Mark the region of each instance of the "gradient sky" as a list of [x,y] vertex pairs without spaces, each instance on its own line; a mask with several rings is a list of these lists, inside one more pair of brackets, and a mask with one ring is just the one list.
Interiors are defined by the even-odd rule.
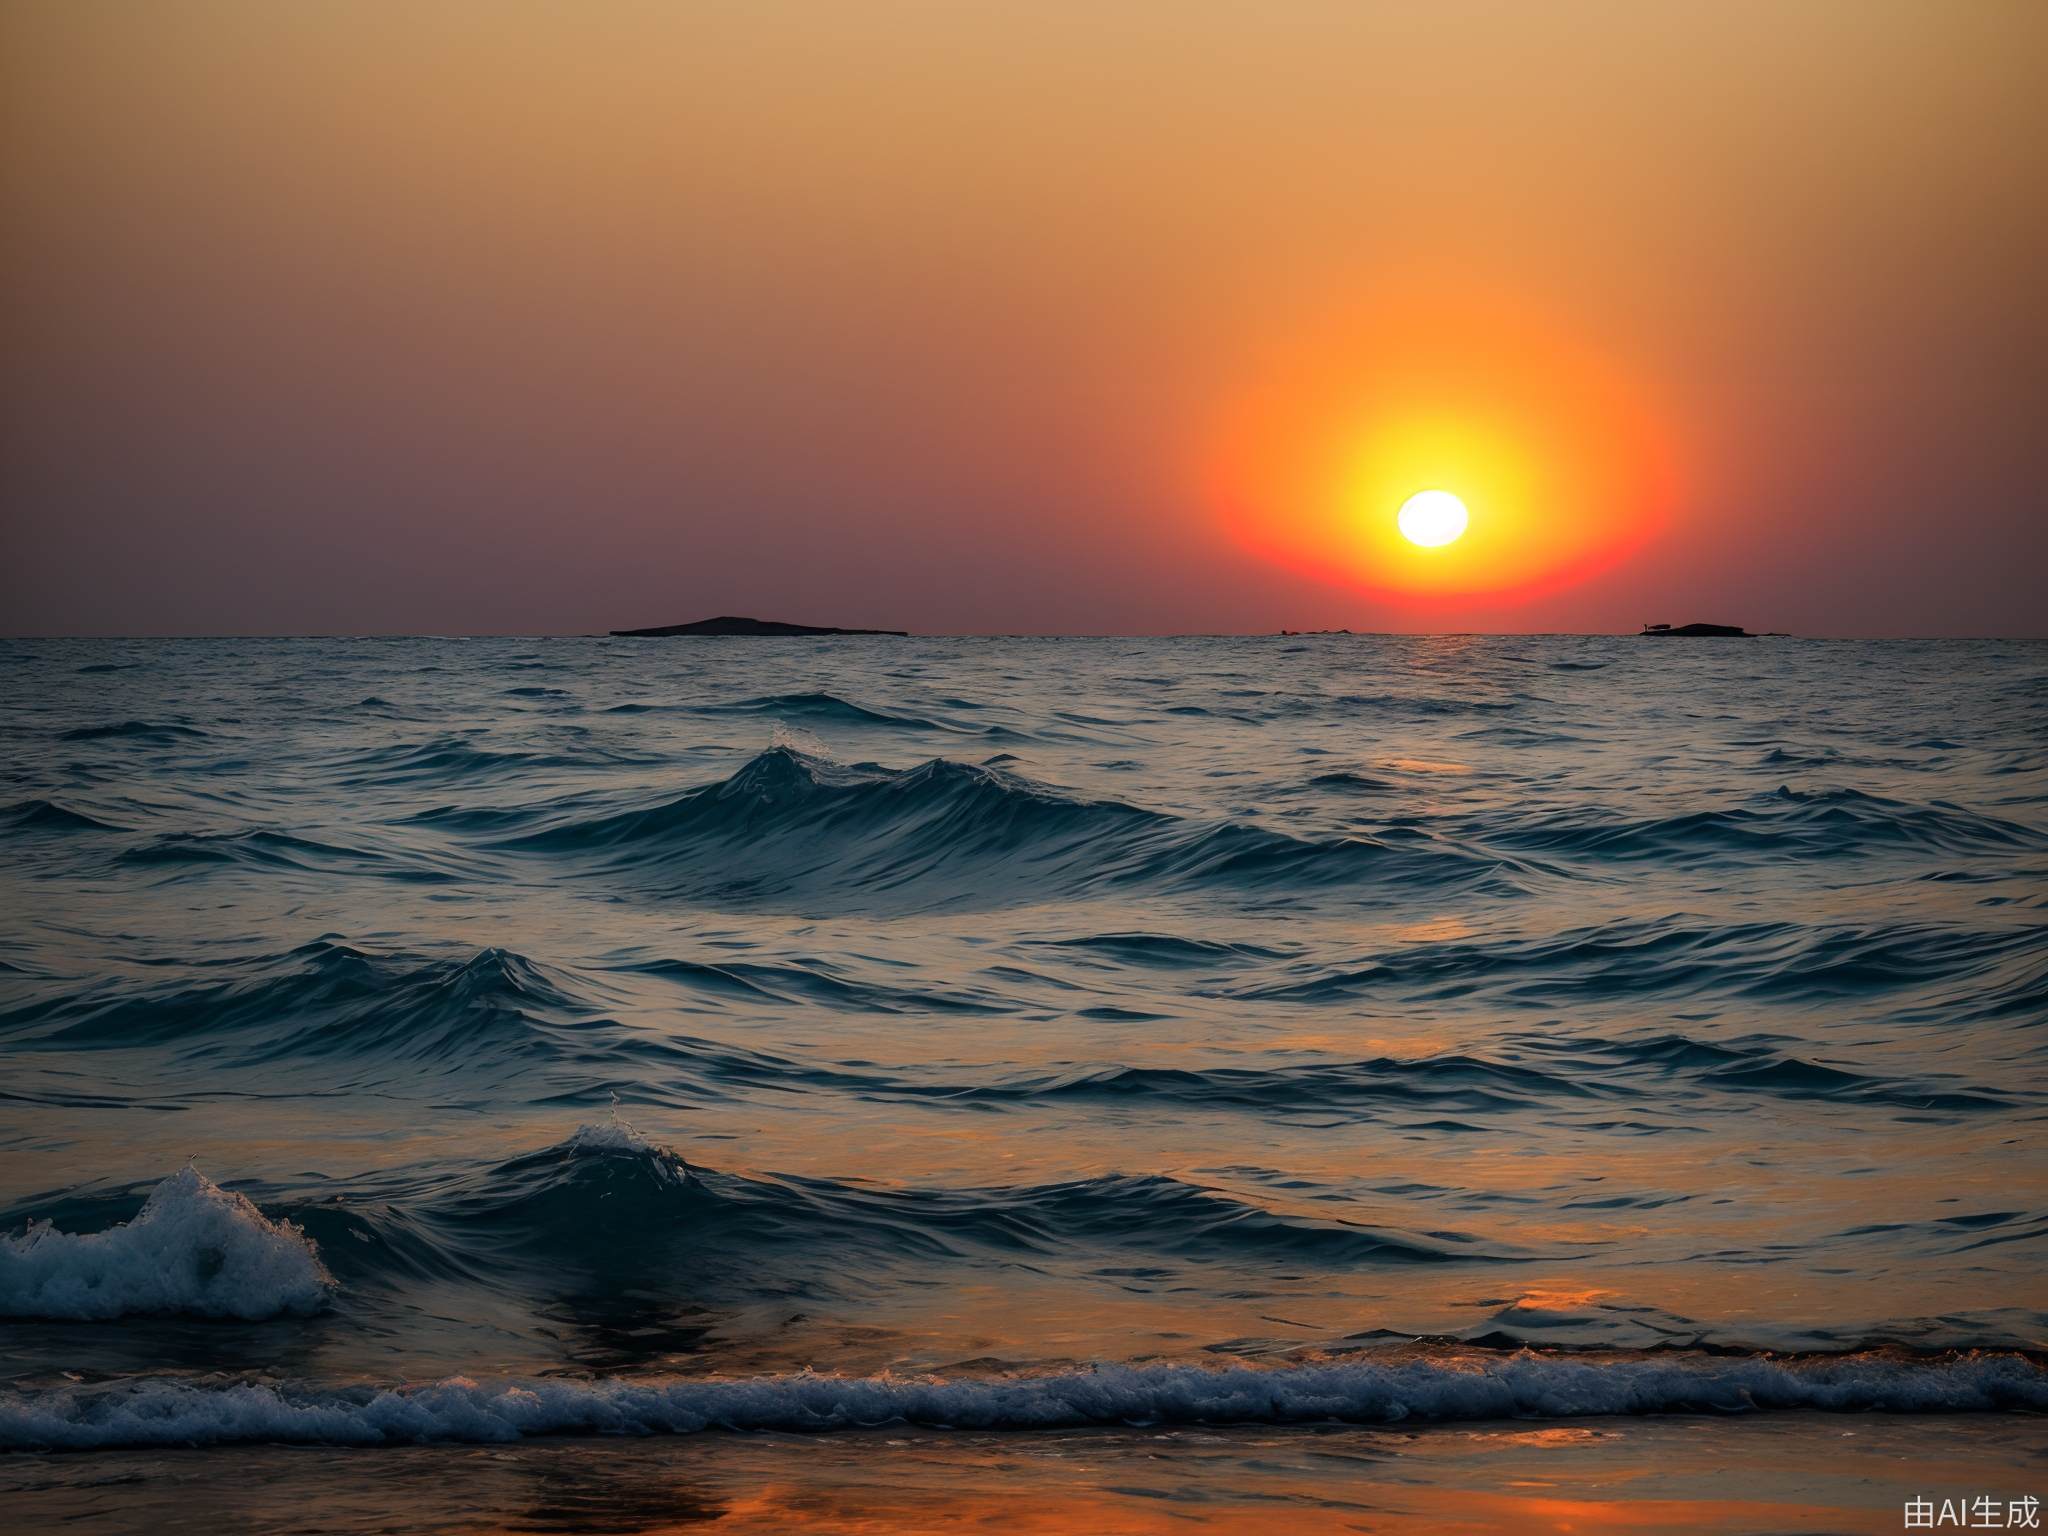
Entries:
[[[2037,0],[1555,0],[963,3],[959,0],[493,0],[347,4],[317,0],[1,0],[0,630],[12,633],[555,632],[737,613],[928,631],[1609,630],[1703,618],[1823,634],[2040,634],[2048,629],[2048,298],[2048,6]],[[1426,462],[1516,497],[1517,556],[1455,580],[1373,576],[1343,516],[1391,522],[1382,491]]]

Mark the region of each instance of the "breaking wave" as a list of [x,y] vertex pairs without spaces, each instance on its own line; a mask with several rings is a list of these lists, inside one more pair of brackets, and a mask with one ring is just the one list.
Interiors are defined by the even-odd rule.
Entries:
[[[1010,1187],[882,1186],[812,1177],[742,1174],[694,1165],[616,1119],[580,1127],[562,1142],[493,1163],[406,1166],[353,1183],[346,1198],[264,1195],[276,1218],[188,1169],[161,1183],[136,1216],[96,1232],[61,1232],[41,1221],[0,1249],[0,1315],[94,1319],[147,1311],[254,1319],[316,1310],[338,1292],[395,1294],[422,1280],[450,1279],[499,1293],[546,1297],[568,1285],[590,1299],[662,1293],[683,1281],[695,1298],[844,1297],[895,1273],[927,1273],[933,1263],[1006,1266],[1091,1265],[1118,1253],[1192,1269],[1256,1271],[1308,1263],[1332,1271],[1566,1255],[1570,1250],[1505,1243],[1451,1230],[1418,1231],[1272,1208],[1162,1175],[1114,1175]],[[119,1197],[85,1195],[57,1202],[67,1224],[86,1226],[120,1208]]]
[[291,1221],[267,1219],[245,1196],[224,1190],[190,1166],[160,1183],[133,1219],[99,1233],[62,1233],[47,1221],[31,1222],[25,1232],[0,1237],[0,1317],[97,1320],[137,1314],[174,1314],[252,1320],[317,1311],[328,1302],[334,1284],[313,1243]]
[[0,1447],[68,1450],[261,1442],[362,1446],[511,1442],[540,1436],[688,1434],[714,1430],[822,1432],[897,1424],[980,1431],[1139,1426],[1435,1423],[1625,1415],[1746,1413],[1773,1410],[1926,1414],[2048,1409],[2048,1372],[2024,1356],[2005,1354],[1923,1359],[1877,1352],[1802,1358],[1670,1354],[1603,1358],[1525,1352],[1508,1355],[1428,1355],[1273,1366],[1120,1365],[1044,1374],[934,1377],[796,1375],[732,1379],[483,1381],[457,1376],[424,1386],[379,1389],[147,1380],[110,1387],[19,1389],[0,1399]]

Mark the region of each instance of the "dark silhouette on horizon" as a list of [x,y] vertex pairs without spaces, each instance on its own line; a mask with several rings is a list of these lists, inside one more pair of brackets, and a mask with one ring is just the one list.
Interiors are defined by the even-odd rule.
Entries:
[[1641,637],[1667,638],[1671,637],[1688,638],[1719,637],[1756,638],[1750,632],[1739,626],[1696,622],[1674,627],[1667,624],[1645,624],[1641,632]]
[[610,634],[615,637],[728,636],[759,637],[796,636],[880,636],[907,637],[908,631],[811,626],[780,621],[767,621],[744,617],[722,616],[710,619],[656,627],[612,630]]

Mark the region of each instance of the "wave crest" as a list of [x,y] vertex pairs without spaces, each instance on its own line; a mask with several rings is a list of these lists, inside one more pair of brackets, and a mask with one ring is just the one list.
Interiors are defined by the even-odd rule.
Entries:
[[1877,1351],[1820,1357],[1662,1355],[1600,1358],[1529,1352],[1502,1356],[1425,1354],[1276,1366],[1144,1365],[991,1377],[851,1377],[810,1373],[741,1379],[480,1381],[459,1375],[427,1386],[376,1390],[154,1380],[114,1387],[23,1391],[0,1404],[0,1447],[47,1449],[266,1442],[367,1446],[444,1442],[505,1443],[538,1436],[686,1434],[710,1430],[819,1432],[897,1424],[990,1431],[1141,1425],[1379,1424],[1803,1409],[1838,1412],[1951,1413],[2048,1409],[2048,1371],[2021,1355],[2002,1354],[1926,1359]]
[[742,902],[796,892],[860,901],[983,902],[1054,890],[1065,895],[1136,886],[1265,892],[1336,886],[1475,884],[1498,876],[1503,863],[1411,830],[1389,837],[1302,838],[1255,823],[1197,821],[1115,800],[1085,798],[1002,767],[940,758],[900,771],[869,763],[845,765],[779,744],[752,758],[730,776],[651,807],[571,820],[494,845],[503,850],[571,858],[596,873],[646,884],[663,894]]
[[134,1219],[98,1233],[60,1233],[48,1222],[31,1222],[26,1232],[0,1237],[0,1315],[23,1318],[99,1320],[134,1314],[177,1314],[249,1320],[315,1312],[327,1304],[335,1284],[312,1242],[294,1222],[266,1218],[245,1196],[223,1189],[189,1166],[159,1184]]

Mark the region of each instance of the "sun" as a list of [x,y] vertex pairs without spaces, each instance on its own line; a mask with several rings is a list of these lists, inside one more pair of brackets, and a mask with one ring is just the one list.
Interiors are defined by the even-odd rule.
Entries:
[[1467,508],[1457,496],[1447,491],[1432,489],[1419,492],[1409,498],[1399,509],[1397,523],[1401,534],[1415,545],[1433,548],[1452,543],[1466,532],[1469,520]]

